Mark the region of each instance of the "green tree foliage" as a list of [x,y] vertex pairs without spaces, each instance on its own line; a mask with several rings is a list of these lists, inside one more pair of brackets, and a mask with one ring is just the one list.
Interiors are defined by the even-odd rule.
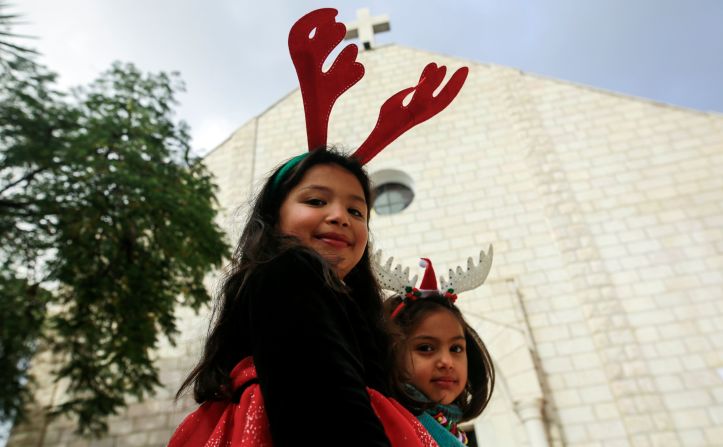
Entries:
[[5,1],[0,1],[0,65],[8,69],[6,61],[11,58],[25,58],[37,54],[35,50],[17,43],[18,38],[29,38],[29,36],[22,36],[12,31],[12,27],[18,24],[19,15],[8,11],[8,5]]
[[152,355],[161,337],[172,339],[178,332],[173,311],[179,303],[197,309],[210,299],[202,283],[204,275],[229,253],[220,228],[214,222],[214,186],[210,175],[199,160],[190,155],[188,127],[173,120],[176,93],[183,88],[176,74],[144,74],[132,65],[116,64],[90,85],[65,96],[53,89],[55,75],[25,58],[13,58],[0,75],[0,298],[0,418],[20,416],[29,390],[28,362],[40,341],[60,359],[54,376],[68,384],[67,399],[51,411],[76,416],[80,432],[103,432],[106,428],[106,416],[119,412],[128,397],[144,398],[160,383]]

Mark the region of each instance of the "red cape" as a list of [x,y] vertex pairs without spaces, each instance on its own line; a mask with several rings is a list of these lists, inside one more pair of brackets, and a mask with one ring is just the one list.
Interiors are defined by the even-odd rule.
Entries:
[[[167,447],[210,447],[215,446],[242,447],[272,447],[270,431],[260,387],[257,381],[255,366],[251,357],[247,357],[237,364],[231,373],[234,390],[245,387],[238,403],[223,401],[210,401],[203,404],[195,411],[185,418],[176,430]],[[395,400],[384,396],[375,390],[367,388],[373,410],[380,420],[393,447],[437,447],[436,443],[418,420]],[[320,426],[319,436],[324,436]]]

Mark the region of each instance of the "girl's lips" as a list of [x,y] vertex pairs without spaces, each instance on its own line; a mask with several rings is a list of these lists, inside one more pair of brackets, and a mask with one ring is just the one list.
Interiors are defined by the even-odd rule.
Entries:
[[348,247],[352,245],[346,237],[340,234],[334,233],[323,233],[315,236],[318,240],[337,248],[344,248]]
[[433,383],[437,386],[444,389],[448,389],[452,388],[457,385],[457,380],[449,378],[441,378],[439,379],[433,379],[432,382]]
[[325,243],[337,248],[345,248],[349,246],[347,242],[337,239],[322,237],[316,238]]

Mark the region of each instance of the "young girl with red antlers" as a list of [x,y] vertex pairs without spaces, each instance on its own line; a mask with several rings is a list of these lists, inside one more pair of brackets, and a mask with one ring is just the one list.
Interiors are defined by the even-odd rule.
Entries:
[[439,291],[430,259],[422,258],[425,273],[419,289],[415,288],[416,277],[408,281],[408,269],[402,272],[401,265],[391,271],[391,258],[385,267],[374,264],[383,287],[398,293],[385,302],[390,328],[395,340],[396,362],[393,393],[403,405],[416,415],[440,447],[461,447],[468,444],[468,437],[457,425],[480,415],[489,401],[494,385],[494,369],[489,353],[477,333],[466,321],[455,303],[458,293],[475,288],[483,283],[490,269],[492,254],[491,246],[488,253],[481,252],[479,265],[474,266],[470,257],[467,272],[458,267],[457,272],[450,270],[449,281],[442,280],[442,287]]
[[[201,359],[178,392],[192,387],[196,401],[202,405],[181,423],[170,442],[169,447],[214,446],[271,446],[310,445],[321,446],[434,446],[434,441],[413,416],[389,396],[391,367],[390,340],[384,327],[381,292],[373,274],[369,254],[368,231],[371,202],[369,180],[362,166],[402,133],[444,109],[458,93],[467,75],[467,68],[457,70],[435,96],[445,76],[445,67],[428,64],[417,85],[394,94],[381,108],[379,120],[368,139],[350,156],[326,148],[328,118],[335,99],[364,76],[362,65],[355,61],[358,49],[352,44],[343,49],[328,70],[321,70],[324,61],[345,36],[345,26],[335,20],[337,10],[321,9],[303,16],[291,29],[288,46],[300,81],[307,125],[308,151],[289,160],[271,174],[256,199],[232,260]],[[402,102],[411,95],[407,106]]]

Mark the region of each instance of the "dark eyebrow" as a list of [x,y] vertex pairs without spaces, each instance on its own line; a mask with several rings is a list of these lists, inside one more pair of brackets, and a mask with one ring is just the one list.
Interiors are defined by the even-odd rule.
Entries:
[[417,335],[419,336],[415,336],[410,340],[432,340],[434,341],[439,340],[435,337],[423,335]]
[[[432,340],[436,341],[440,339],[437,338],[432,336],[426,335],[419,335],[414,337],[413,336],[412,340],[424,339],[425,340]],[[452,338],[451,340],[457,340],[461,339],[464,340],[466,336],[460,335]]]
[[[315,190],[319,190],[328,193],[333,193],[332,189],[325,186],[319,185],[312,185],[314,184],[306,186],[305,187],[300,189],[303,190],[301,191],[310,189]],[[366,201],[363,197],[353,194],[349,196],[349,198],[355,201],[362,202],[366,207]]]

